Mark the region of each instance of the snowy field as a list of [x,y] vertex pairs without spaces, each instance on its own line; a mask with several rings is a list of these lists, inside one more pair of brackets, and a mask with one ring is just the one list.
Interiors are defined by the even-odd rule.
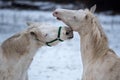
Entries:
[[[79,41],[80,41],[79,37],[77,33],[74,33],[74,38],[71,40],[60,43],[56,46],[52,47],[45,46],[40,49],[39,50],[34,58],[34,59],[29,69],[29,80],[81,80],[82,70],[83,69],[82,66]],[[0,41],[1,43],[6,39],[12,35],[26,28],[27,28],[26,22],[30,21],[34,21],[41,22],[51,23],[59,27],[59,26],[64,25],[62,22],[58,21],[52,16],[52,12],[34,11],[15,10],[11,10],[3,9],[5,10],[0,10]],[[108,37],[110,46],[119,56],[120,54],[120,34],[120,15],[113,15],[115,16],[106,15],[103,13],[98,13],[100,14],[96,14],[100,20],[105,31]]]

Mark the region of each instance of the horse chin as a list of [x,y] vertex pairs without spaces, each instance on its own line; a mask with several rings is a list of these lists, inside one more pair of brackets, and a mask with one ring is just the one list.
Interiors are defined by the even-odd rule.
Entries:
[[74,27],[69,24],[65,23],[65,21],[61,21],[63,22],[69,27],[70,27],[72,31],[73,29],[71,28]]

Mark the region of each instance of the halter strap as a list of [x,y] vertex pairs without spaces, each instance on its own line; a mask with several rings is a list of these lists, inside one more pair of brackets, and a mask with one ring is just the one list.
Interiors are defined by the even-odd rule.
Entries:
[[63,41],[64,40],[60,39],[61,29],[63,27],[60,26],[58,31],[58,35],[57,38],[51,41],[47,42],[46,43],[47,46],[52,46],[49,44],[57,41],[57,40],[63,42]]

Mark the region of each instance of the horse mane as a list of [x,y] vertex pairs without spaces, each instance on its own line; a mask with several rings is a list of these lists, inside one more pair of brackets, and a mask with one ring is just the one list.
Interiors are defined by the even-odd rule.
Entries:
[[[28,35],[27,35],[24,33],[19,33],[17,34],[16,34],[4,41],[1,46],[2,49],[4,54],[2,55],[6,55],[8,57],[12,56],[16,56],[17,57],[16,55],[20,55],[19,56],[24,54],[27,50],[28,51],[26,46],[30,45],[29,44],[29,40]],[[16,54],[17,53],[19,54]]]
[[93,53],[96,55],[93,57],[97,57],[95,58],[102,56],[106,54],[106,53],[109,49],[108,44],[108,40],[104,31],[103,30],[103,29],[99,21],[96,16],[91,13],[91,19],[92,17],[91,21],[92,25],[92,29],[90,37],[90,39],[92,42],[93,50],[94,48]]

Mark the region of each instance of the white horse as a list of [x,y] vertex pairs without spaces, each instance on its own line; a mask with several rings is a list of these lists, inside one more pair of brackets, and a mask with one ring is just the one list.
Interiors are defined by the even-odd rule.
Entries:
[[51,46],[55,45],[60,42],[64,40],[71,39],[73,36],[73,34],[71,29],[67,27],[56,27],[45,23],[45,24],[36,23],[32,22],[34,23],[28,23],[29,28],[17,34],[16,34],[5,41],[0,45],[0,80],[28,80],[27,72],[30,65],[37,50],[43,46],[46,45]]
[[73,29],[73,30],[78,32],[80,36],[81,46],[81,51],[83,66],[83,73],[82,80],[120,80],[120,58],[116,55],[114,51],[109,48],[109,46],[107,38],[100,24],[100,23],[95,15],[93,14],[96,8],[96,6],[93,6],[89,11],[88,9],[82,10],[84,9],[76,10],[58,9],[54,11],[53,15],[58,19],[62,21]]

